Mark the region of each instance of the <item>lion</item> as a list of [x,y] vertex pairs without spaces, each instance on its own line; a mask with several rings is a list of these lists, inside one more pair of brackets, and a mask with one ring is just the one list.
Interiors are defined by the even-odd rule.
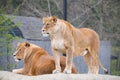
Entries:
[[56,66],[54,71],[53,69],[53,73],[57,73],[61,72],[60,61],[60,53],[65,53],[67,55],[66,66],[63,72],[66,73],[71,73],[72,63],[74,55],[75,56],[83,56],[85,61],[88,66],[88,73],[94,74],[98,74],[99,72],[99,66],[106,72],[107,72],[107,68],[106,70],[102,65],[99,60],[99,48],[100,42],[98,34],[93,30],[88,28],[75,28],[73,25],[66,21],[58,18],[55,16],[52,16],[48,17],[43,17],[42,21],[43,21],[42,33],[44,37],[50,36],[51,42],[52,51],[55,59],[55,64]]
[[[17,62],[21,60],[25,61],[24,62],[24,67],[20,69],[14,69],[13,72],[19,74],[33,76],[47,74],[51,74],[52,72],[55,68],[55,61],[52,55],[51,57],[47,52],[47,51],[40,47],[34,44],[27,42],[21,42],[23,43],[18,43],[18,45],[14,54],[13,53],[15,61],[17,61]],[[61,59],[60,61],[60,65],[62,69],[63,70],[64,70],[66,63],[65,64],[66,60],[65,57],[62,56],[60,59]],[[78,73],[77,69],[73,64],[72,67],[72,73],[78,74],[76,73]]]

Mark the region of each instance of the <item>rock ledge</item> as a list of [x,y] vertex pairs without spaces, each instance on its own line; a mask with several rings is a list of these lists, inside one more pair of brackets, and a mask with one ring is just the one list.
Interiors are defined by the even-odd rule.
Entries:
[[27,76],[11,73],[13,72],[4,71],[0,71],[0,80],[120,80],[120,76],[106,75],[98,74],[100,75],[86,74],[65,74],[61,73],[57,74],[50,74],[35,76]]

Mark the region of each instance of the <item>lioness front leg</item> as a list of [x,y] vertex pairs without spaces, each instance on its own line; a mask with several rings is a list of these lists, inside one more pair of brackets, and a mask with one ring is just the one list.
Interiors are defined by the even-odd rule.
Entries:
[[67,53],[66,66],[64,71],[63,72],[67,74],[69,74],[73,71],[70,70],[72,70],[72,66],[73,54],[74,51],[71,49],[69,49],[68,48]]
[[60,61],[60,52],[53,50],[53,54],[55,61],[55,70],[53,70],[52,74],[53,72],[53,74],[60,73],[61,72]]

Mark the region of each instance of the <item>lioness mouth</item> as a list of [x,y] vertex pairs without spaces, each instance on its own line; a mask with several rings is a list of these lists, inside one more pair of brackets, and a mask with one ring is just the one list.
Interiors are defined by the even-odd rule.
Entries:
[[43,33],[44,38],[45,37],[48,37],[49,35],[49,33]]
[[22,59],[17,59],[20,61]]
[[15,58],[15,61],[18,62],[22,59],[19,59]]

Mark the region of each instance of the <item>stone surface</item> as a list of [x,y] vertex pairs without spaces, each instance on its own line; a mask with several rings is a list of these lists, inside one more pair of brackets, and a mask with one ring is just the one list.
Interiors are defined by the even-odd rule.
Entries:
[[0,71],[0,80],[120,80],[120,76],[106,75],[102,75],[98,74],[100,75],[86,74],[65,74],[61,73],[57,74],[50,74],[35,76],[27,76],[11,73],[13,72],[4,71]]

